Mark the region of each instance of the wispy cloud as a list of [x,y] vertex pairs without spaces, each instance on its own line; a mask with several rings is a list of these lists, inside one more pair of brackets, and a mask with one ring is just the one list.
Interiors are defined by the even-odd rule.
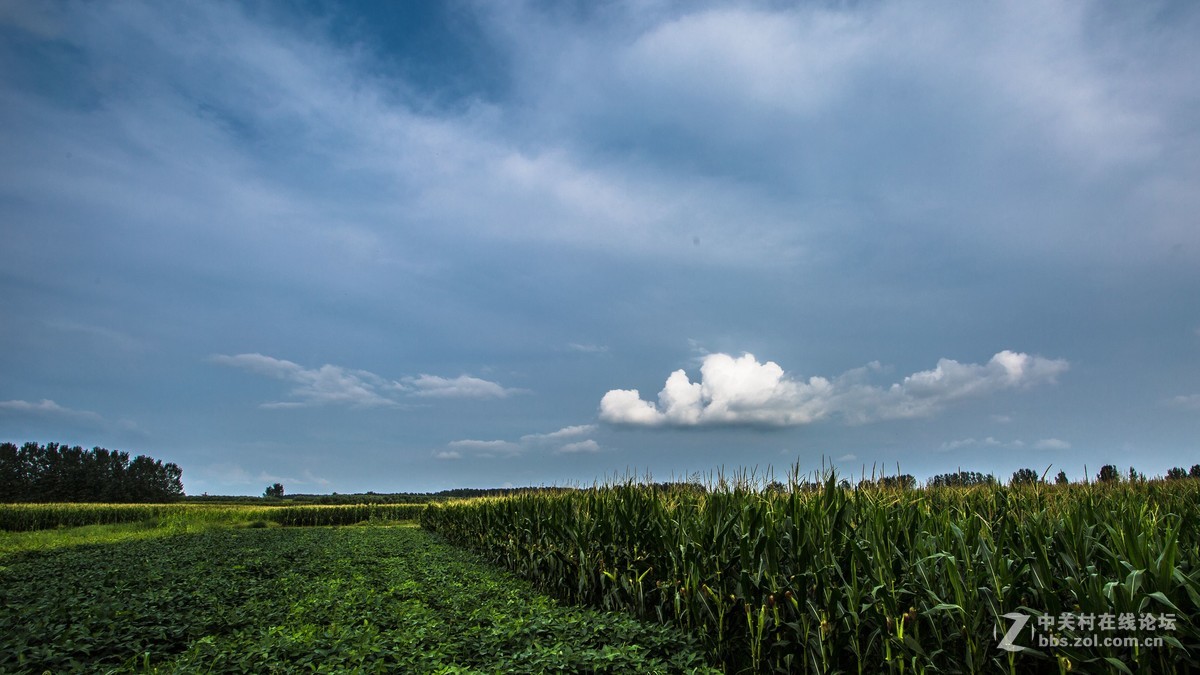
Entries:
[[1055,438],[1040,439],[1030,444],[1018,439],[1004,441],[991,436],[976,439],[972,437],[943,442],[939,448],[943,451],[950,451],[975,448],[986,449],[1021,449],[1031,447],[1040,450],[1066,450],[1071,448],[1071,443]]
[[460,398],[502,398],[520,390],[505,388],[497,383],[464,375],[453,379],[429,375],[407,377],[400,381],[389,380],[368,371],[348,369],[338,366],[327,364],[317,368],[306,368],[293,362],[256,353],[233,355],[215,355],[210,358],[210,362],[242,369],[261,375],[294,384],[288,393],[292,400],[263,403],[261,407],[279,409],[329,405],[342,405],[354,407],[401,407],[405,404],[396,397],[403,394],[421,397]]
[[576,425],[565,427],[553,432],[538,434],[529,434],[521,437],[521,442],[526,444],[541,443],[551,443],[561,441],[561,440],[590,434],[596,431],[597,426],[592,424],[586,425]]
[[580,438],[589,435],[597,430],[596,425],[570,425],[552,432],[522,435],[517,441],[493,440],[456,440],[447,444],[447,450],[435,451],[434,456],[441,459],[459,459],[466,453],[479,458],[516,457],[532,451],[549,452],[553,454],[575,454],[600,452],[601,446],[594,439]]
[[589,439],[581,441],[564,444],[554,452],[561,454],[595,453],[600,451],[600,445],[594,440]]
[[103,419],[98,413],[82,410],[77,410],[65,407],[52,400],[43,399],[37,403],[23,400],[14,400],[0,401],[0,412],[19,415],[52,418],[95,424],[103,424]]
[[1200,410],[1200,394],[1192,394],[1188,395],[1178,395],[1167,400],[1166,403],[1171,407],[1186,410]]
[[412,390],[414,395],[424,397],[447,398],[505,398],[517,393],[522,393],[526,390],[511,388],[506,388],[495,382],[465,375],[452,378],[423,374],[416,377],[407,377],[402,380],[404,386]]
[[804,425],[836,415],[851,423],[932,416],[955,401],[985,395],[1004,389],[1023,388],[1052,382],[1068,369],[1068,362],[1002,350],[985,364],[963,364],[951,359],[940,359],[935,369],[917,372],[887,387],[868,384],[865,378],[881,369],[878,364],[850,371],[836,378],[812,377],[805,381],[791,377],[775,362],[759,363],[751,353],[736,358],[722,352],[704,356],[700,382],[691,382],[684,369],[671,373],[656,403],[641,399],[638,390],[611,390],[601,399],[600,418],[608,423],[637,426],[675,426],[728,425],[791,426]]
[[600,354],[607,353],[609,350],[607,346],[590,344],[572,343],[568,343],[567,348],[569,351],[589,354]]

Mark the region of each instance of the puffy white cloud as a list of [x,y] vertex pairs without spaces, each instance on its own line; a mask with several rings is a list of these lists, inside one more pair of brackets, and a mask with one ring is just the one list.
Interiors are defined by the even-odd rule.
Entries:
[[338,404],[359,407],[403,407],[402,403],[394,397],[399,393],[422,397],[459,398],[503,398],[521,390],[506,388],[497,383],[465,375],[449,378],[425,374],[415,377],[407,377],[400,381],[391,381],[367,371],[350,369],[328,364],[315,368],[306,368],[294,362],[257,353],[232,355],[216,355],[210,358],[211,362],[243,369],[257,374],[291,383],[293,387],[288,392],[293,400],[263,403],[262,408],[281,409]]
[[885,388],[865,382],[872,372],[880,370],[878,363],[850,371],[832,380],[820,376],[802,380],[791,377],[775,362],[759,363],[751,353],[736,358],[719,352],[703,357],[699,382],[691,382],[684,370],[672,372],[655,402],[642,400],[637,390],[610,390],[600,401],[600,418],[608,423],[638,426],[665,426],[734,425],[781,426],[805,425],[837,414],[852,423],[931,416],[952,402],[1005,389],[1024,388],[1053,381],[1069,368],[1068,362],[1002,350],[984,364],[965,364],[942,358],[934,369],[915,373]]
[[1035,449],[1052,450],[1063,450],[1070,449],[1071,445],[1069,442],[1056,438],[1040,439],[1034,445]]
[[457,460],[462,458],[462,453],[454,450],[444,450],[433,453],[434,458],[444,460]]
[[662,423],[665,418],[655,407],[653,403],[641,400],[639,390],[611,390],[605,394],[601,401],[600,408],[600,418],[605,421],[613,423],[648,426],[652,426]]

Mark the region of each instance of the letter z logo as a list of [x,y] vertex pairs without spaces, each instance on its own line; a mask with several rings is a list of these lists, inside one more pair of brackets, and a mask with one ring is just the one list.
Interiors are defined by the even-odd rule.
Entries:
[[998,644],[999,649],[1011,652],[1019,652],[1027,648],[1013,644],[1016,638],[1029,620],[1030,616],[1020,613],[1013,612],[1002,615],[1005,618],[1013,620],[1013,624]]

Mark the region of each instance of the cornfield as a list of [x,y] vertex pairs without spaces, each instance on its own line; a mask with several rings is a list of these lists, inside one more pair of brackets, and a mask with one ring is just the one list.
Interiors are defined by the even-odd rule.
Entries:
[[165,522],[227,522],[257,520],[291,526],[348,525],[362,522],[416,520],[424,508],[425,504],[386,504],[271,506],[204,504],[115,504],[41,503],[37,504],[0,504],[0,531],[28,531],[64,527],[128,523],[144,521]]
[[[710,656],[729,672],[850,673],[1012,673],[1045,672],[1184,673],[1200,669],[1200,569],[1200,482],[956,488],[914,490],[852,489],[829,473],[815,488],[801,489],[794,476],[785,490],[765,489],[745,477],[700,488],[683,485],[663,490],[631,481],[578,492],[531,494],[430,505],[421,517],[422,526],[514,570],[561,598],[684,626],[705,639]],[[1051,623],[1061,616],[1171,616],[1174,626],[1122,623],[1121,637],[1162,638],[1153,648],[1089,644],[1086,636],[1095,632]],[[997,647],[1012,624],[1009,613],[1022,613],[1057,644],[1006,651]]]

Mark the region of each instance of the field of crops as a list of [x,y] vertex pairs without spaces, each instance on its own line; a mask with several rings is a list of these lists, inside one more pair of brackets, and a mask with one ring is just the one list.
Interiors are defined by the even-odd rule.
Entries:
[[561,606],[514,577],[411,526],[216,529],[111,545],[83,545],[0,557],[0,673],[287,673],[310,672],[341,673],[571,673],[706,672],[697,646],[681,632],[619,614]]
[[286,505],[207,504],[203,503],[135,504],[25,503],[21,504],[0,504],[0,530],[13,532],[30,531],[61,527],[139,522],[194,524],[225,524],[260,521],[289,526],[345,525],[367,522],[415,520],[425,508],[425,504],[389,504],[307,505],[296,506]]
[[[722,482],[709,489],[654,489],[633,483],[561,495],[538,494],[431,505],[422,516],[422,526],[517,572],[560,598],[683,626],[704,639],[710,655],[730,672],[855,673],[1063,673],[1185,673],[1200,669],[1200,481],[919,490],[849,489],[830,475],[817,490],[763,490],[745,481]],[[1030,631],[1022,631],[1012,651],[998,648],[1017,612],[1029,617]],[[1102,644],[1108,637],[1143,641],[1137,646]],[[1042,646],[1027,634],[1035,627],[1054,645]]]

